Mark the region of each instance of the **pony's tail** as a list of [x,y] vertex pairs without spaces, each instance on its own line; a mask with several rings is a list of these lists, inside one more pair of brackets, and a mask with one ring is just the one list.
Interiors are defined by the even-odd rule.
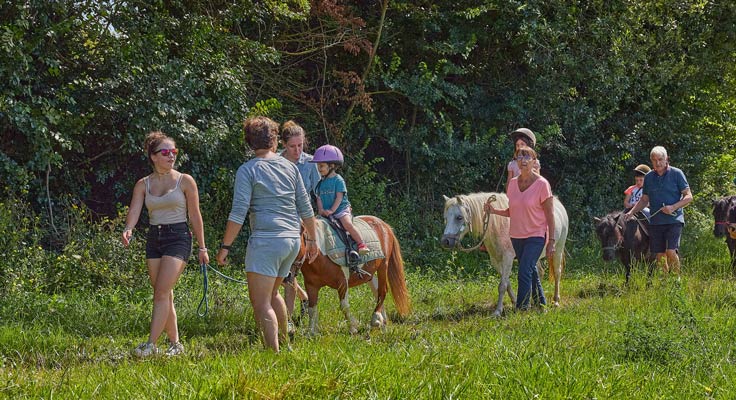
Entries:
[[[548,260],[549,268],[549,278],[550,282],[554,283],[555,282],[557,278],[557,274],[555,266],[555,257],[553,256],[552,258]],[[566,257],[564,249],[563,249],[562,253],[562,257],[560,259],[560,276],[561,276],[564,269]]]
[[409,312],[411,307],[408,290],[406,283],[404,269],[404,265],[398,240],[395,235],[392,229],[388,226],[388,230],[393,242],[388,262],[388,275],[389,285],[395,306],[400,316],[405,317]]

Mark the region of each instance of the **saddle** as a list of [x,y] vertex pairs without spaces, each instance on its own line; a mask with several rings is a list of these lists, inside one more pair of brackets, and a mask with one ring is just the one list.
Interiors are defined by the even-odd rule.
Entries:
[[[335,263],[341,266],[350,268],[352,272],[367,273],[360,268],[360,266],[372,260],[385,258],[378,236],[369,224],[359,217],[353,218],[353,224],[360,234],[365,244],[371,250],[366,255],[360,256],[353,250],[354,242],[340,224],[321,217],[316,219],[316,242],[321,253],[326,255]],[[352,261],[350,255],[351,251],[354,253]]]

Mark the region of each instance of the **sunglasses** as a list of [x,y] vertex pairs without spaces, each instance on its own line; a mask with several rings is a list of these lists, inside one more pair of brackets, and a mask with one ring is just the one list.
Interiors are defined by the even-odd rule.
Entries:
[[532,157],[528,155],[524,155],[522,156],[517,156],[516,159],[518,161],[527,161],[527,162],[532,160]]
[[169,149],[163,148],[153,152],[153,154],[156,154],[160,152],[162,156],[169,156],[170,154],[175,156],[178,154],[179,150],[175,148]]

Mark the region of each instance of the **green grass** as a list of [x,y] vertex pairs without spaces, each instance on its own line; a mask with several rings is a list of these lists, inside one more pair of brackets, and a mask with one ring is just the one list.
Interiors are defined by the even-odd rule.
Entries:
[[[244,287],[211,278],[210,313],[205,319],[195,314],[201,295],[201,277],[194,267],[186,272],[176,290],[180,328],[187,352],[183,357],[136,360],[129,351],[147,336],[152,293],[149,289],[112,288],[58,295],[19,293],[3,299],[0,305],[0,397],[15,398],[378,398],[463,398],[607,398],[736,398],[736,290],[726,263],[725,244],[707,238],[683,249],[685,274],[680,284],[657,274],[648,288],[642,266],[637,266],[630,287],[623,288],[623,269],[615,263],[603,264],[593,245],[582,244],[572,254],[563,280],[562,307],[545,312],[514,313],[509,303],[502,318],[491,317],[497,296],[498,274],[481,267],[488,262],[477,256],[450,257],[444,266],[412,267],[408,277],[414,311],[405,320],[397,317],[389,300],[390,325],[384,332],[367,329],[373,303],[367,286],[351,290],[351,308],[364,327],[355,337],[348,334],[334,291],[324,288],[320,300],[320,335],[310,339],[301,325],[291,351],[277,354],[262,349]],[[546,293],[551,294],[551,283],[544,282]]]

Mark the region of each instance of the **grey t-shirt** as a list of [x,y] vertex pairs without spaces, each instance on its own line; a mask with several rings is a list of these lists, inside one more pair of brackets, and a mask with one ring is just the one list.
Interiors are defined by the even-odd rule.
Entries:
[[243,225],[246,214],[250,213],[249,218],[251,237],[271,238],[275,237],[288,238],[296,238],[300,236],[300,218],[308,218],[314,216],[304,184],[296,165],[281,156],[270,158],[254,158],[241,165],[236,174],[232,207],[228,220]]

